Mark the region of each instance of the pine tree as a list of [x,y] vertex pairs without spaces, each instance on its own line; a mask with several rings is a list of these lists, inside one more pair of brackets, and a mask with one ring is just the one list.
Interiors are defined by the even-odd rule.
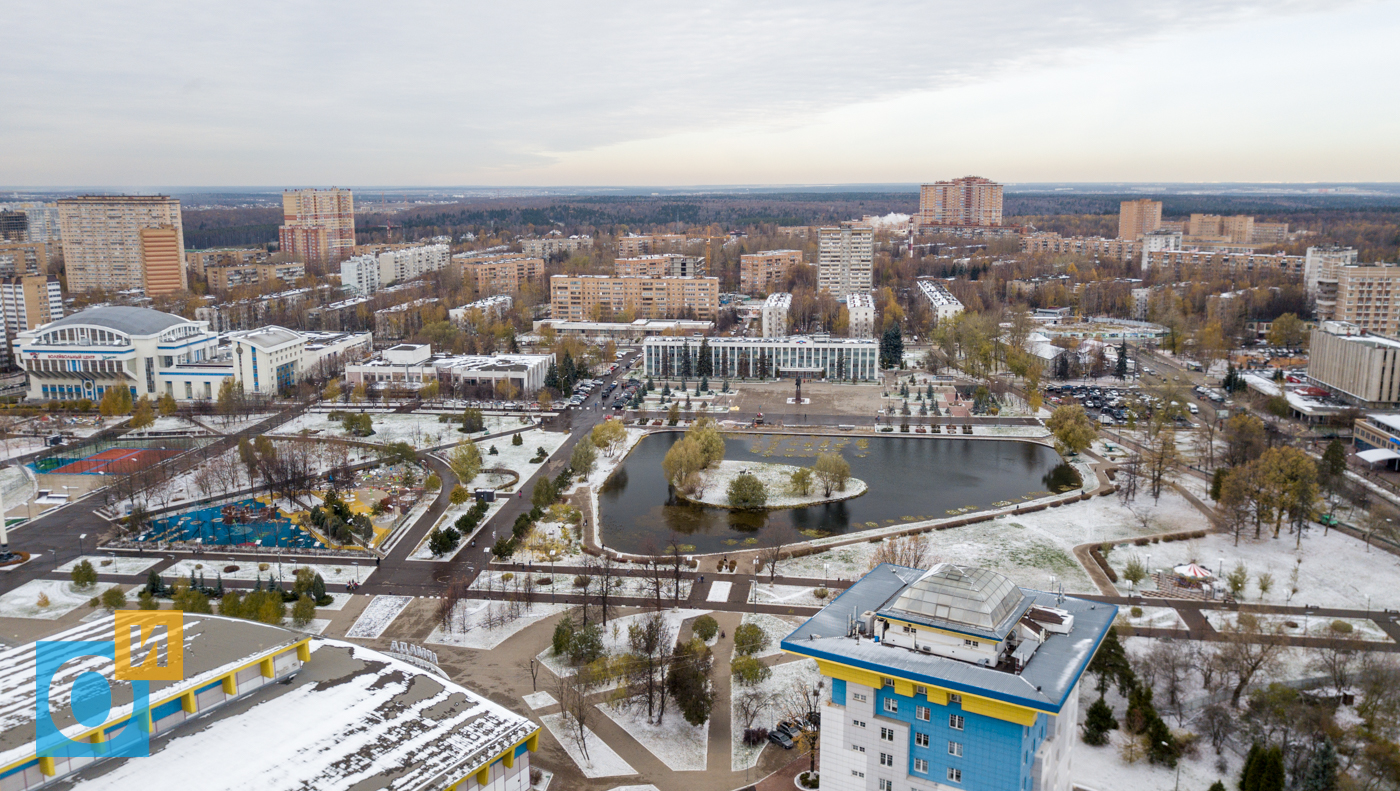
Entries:
[[711,352],[707,337],[702,339],[699,349],[699,355],[697,361],[697,368],[696,373],[702,377],[706,377],[714,373]]
[[1225,784],[1222,781],[1218,780],[1209,787],[1208,791],[1227,791]]
[[1100,677],[1097,688],[1102,696],[1109,688],[1111,683],[1116,685],[1120,695],[1127,696],[1136,683],[1136,679],[1116,632],[1116,628],[1112,626],[1089,665],[1088,670]]
[[1301,791],[1336,791],[1338,780],[1338,758],[1329,738],[1324,737],[1321,743],[1314,753],[1309,763],[1301,785]]
[[1118,351],[1118,357],[1115,369],[1115,377],[1121,380],[1126,380],[1128,371],[1127,364],[1127,350],[1126,341],[1123,341]]
[[1088,744],[1098,746],[1106,744],[1108,740],[1108,731],[1115,729],[1119,726],[1111,708],[1106,702],[1102,695],[1088,709],[1084,728],[1083,741]]
[[1251,791],[1257,783],[1256,777],[1258,770],[1260,756],[1263,750],[1259,742],[1254,742],[1248,752],[1242,769],[1238,786],[1239,791]]

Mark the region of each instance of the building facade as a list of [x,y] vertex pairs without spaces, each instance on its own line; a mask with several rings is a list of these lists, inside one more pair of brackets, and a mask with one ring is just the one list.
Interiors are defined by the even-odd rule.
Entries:
[[1124,240],[1137,240],[1161,227],[1162,215],[1162,202],[1144,198],[1120,202],[1120,209],[1118,238]]
[[479,297],[501,294],[513,295],[527,282],[537,282],[543,278],[545,269],[544,258],[523,256],[516,254],[495,254],[465,253],[452,256],[452,262],[460,267],[464,281],[471,285]]
[[774,250],[740,255],[740,291],[746,294],[753,295],[765,294],[784,287],[795,269],[803,264],[803,253],[798,250]]
[[522,253],[528,257],[547,258],[555,254],[567,254],[591,249],[593,241],[591,237],[586,235],[576,236],[567,237],[559,236],[551,236],[535,239],[525,239],[521,241]]
[[399,344],[383,351],[378,357],[346,366],[346,378],[352,385],[380,383],[415,388],[437,381],[446,393],[456,388],[488,385],[499,392],[512,388],[517,396],[530,396],[543,387],[553,356],[548,354],[434,355],[428,344]]
[[9,277],[28,274],[36,274],[44,271],[47,260],[47,252],[45,242],[0,242],[0,276]]
[[630,340],[635,341],[649,336],[709,334],[714,328],[714,323],[710,321],[675,319],[637,319],[631,322],[576,322],[548,319],[534,322],[534,331],[538,333],[547,328],[562,336],[583,338],[599,343],[609,341]]
[[1346,322],[1327,321],[1311,333],[1307,377],[1313,383],[1327,389],[1343,400],[1366,409],[1392,409],[1400,407],[1400,340],[1366,333],[1360,327]]
[[1136,240],[1120,238],[1112,239],[1100,237],[1062,237],[1056,232],[1039,232],[1022,236],[1022,251],[1032,253],[1064,254],[1111,259],[1121,261],[1129,261],[1139,256],[1140,244]]
[[1309,247],[1304,257],[1303,274],[1305,289],[1309,297],[1314,300],[1316,313],[1320,321],[1336,318],[1338,280],[1344,267],[1359,265],[1359,253],[1356,249],[1337,246]]
[[873,297],[867,293],[853,293],[846,296],[846,305],[848,313],[848,336],[854,338],[873,338],[875,334],[875,307]]
[[713,376],[725,378],[782,378],[827,379],[838,381],[877,381],[879,377],[878,362],[879,346],[873,339],[834,338],[827,336],[795,336],[780,338],[707,338],[660,336],[643,340],[645,374],[656,377],[674,377],[695,376],[703,344],[711,356],[710,367]]
[[11,347],[19,333],[56,320],[63,316],[63,303],[59,280],[56,275],[34,275],[0,278],[0,320],[3,324],[5,336],[5,348],[0,353],[0,363],[9,368],[11,361]]
[[936,323],[950,319],[963,311],[964,307],[960,301],[951,293],[943,282],[937,280],[919,279],[917,283],[921,295],[927,303],[933,315]]
[[568,321],[607,320],[628,312],[635,318],[681,318],[714,320],[719,310],[719,278],[575,276],[555,275],[550,278],[552,319]]
[[874,229],[852,222],[843,222],[837,227],[823,227],[818,230],[819,245],[818,260],[818,289],[837,296],[857,292],[870,292],[873,280]]
[[686,245],[691,241],[685,234],[649,234],[645,235],[631,235],[618,238],[616,242],[617,250],[616,254],[620,257],[631,257],[657,253]]
[[148,296],[159,296],[184,289],[188,286],[183,259],[184,244],[180,206],[178,199],[158,196],[83,196],[58,200],[64,260],[68,289],[73,292],[100,289],[112,291],[140,289]]
[[497,295],[477,300],[457,308],[449,309],[448,316],[451,321],[461,324],[467,322],[473,312],[478,312],[484,317],[498,319],[509,313],[513,304],[513,298],[506,295]]
[[[244,393],[270,396],[292,390],[301,377],[307,339],[300,333],[280,327],[268,326],[252,330],[229,333],[226,339],[231,349],[232,375],[235,381],[241,383]],[[190,399],[193,388],[191,383],[185,397]]]
[[761,325],[762,337],[767,338],[784,337],[788,335],[788,326],[792,297],[790,293],[782,292],[768,295],[761,309]]
[[947,225],[969,227],[998,226],[1002,224],[1003,186],[982,177],[969,176],[947,181],[921,185],[918,224],[922,227]]
[[426,274],[446,268],[450,260],[450,248],[443,244],[397,247],[374,254],[355,255],[341,262],[340,267],[342,286],[360,296],[368,296],[378,291],[381,287],[416,279]]
[[1189,279],[1194,275],[1220,275],[1256,272],[1273,272],[1303,276],[1305,256],[1270,253],[1236,252],[1213,250],[1145,250],[1143,254],[1143,271],[1167,269],[1176,280]]
[[1369,264],[1340,267],[1336,272],[1335,286],[1324,281],[1319,282],[1319,294],[1316,300],[1318,320],[1334,320],[1353,323],[1364,331],[1388,335],[1400,335],[1400,264]]
[[1117,613],[1115,606],[1019,588],[1006,577],[990,570],[941,563],[929,570],[883,564],[847,589],[838,604],[829,605],[780,643],[785,652],[814,659],[826,681],[824,699],[819,706],[822,788],[837,791],[945,791],[1071,791],[1071,755],[1078,738],[1079,681]]
[[220,248],[203,250],[187,250],[184,254],[185,265],[189,272],[204,277],[209,267],[225,265],[247,265],[262,262],[271,255],[261,248]]
[[352,191],[347,188],[285,190],[283,197],[283,223],[279,229],[279,249],[283,253],[318,269],[338,262],[351,255],[355,242],[354,204]]
[[225,264],[206,266],[204,273],[211,291],[222,292],[239,287],[272,285],[278,283],[292,285],[305,276],[305,266],[300,263],[265,263]]
[[615,258],[615,275],[619,277],[704,277],[708,274],[705,258],[670,253],[628,258]]

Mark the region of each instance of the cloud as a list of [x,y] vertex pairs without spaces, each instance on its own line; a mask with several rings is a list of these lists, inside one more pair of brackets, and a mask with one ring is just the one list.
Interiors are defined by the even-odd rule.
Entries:
[[856,105],[973,86],[1179,35],[1340,7],[1337,2],[1185,0],[1159,3],[1011,0],[996,3],[934,2],[726,2],[704,5],[647,2],[391,3],[84,4],[59,2],[12,7],[0,43],[14,67],[0,75],[6,110],[0,114],[0,135],[31,153],[25,162],[0,162],[0,182],[275,183],[336,180],[387,183],[450,183],[543,170],[573,154],[634,142],[739,127],[767,134],[804,127],[821,115]]

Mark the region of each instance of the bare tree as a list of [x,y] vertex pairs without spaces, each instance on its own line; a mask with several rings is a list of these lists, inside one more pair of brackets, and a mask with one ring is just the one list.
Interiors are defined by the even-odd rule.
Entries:
[[931,554],[928,536],[921,533],[897,538],[888,538],[877,545],[869,563],[869,571],[883,563],[918,568],[928,568],[937,561]]
[[1350,685],[1356,660],[1355,651],[1345,646],[1344,642],[1339,640],[1329,640],[1324,644],[1311,650],[1308,665],[1310,669],[1327,675],[1335,689],[1339,692]]
[[586,760],[591,762],[588,747],[588,734],[587,725],[592,713],[593,705],[587,700],[592,679],[588,666],[584,665],[577,668],[573,674],[561,674],[557,679],[556,692],[566,725],[569,729],[568,736],[578,748]]
[[1117,492],[1120,501],[1126,504],[1134,501],[1138,493],[1142,476],[1142,463],[1141,456],[1136,453],[1131,453],[1120,462],[1114,472],[1115,481],[1118,487]]
[[1257,676],[1266,675],[1276,667],[1284,649],[1283,645],[1269,639],[1277,636],[1277,629],[1261,625],[1255,617],[1248,613],[1238,613],[1236,623],[1221,631],[1224,640],[1219,654],[1222,668],[1234,683],[1230,706],[1238,708],[1240,699],[1244,691]]
[[771,706],[775,698],[775,694],[767,692],[761,687],[747,687],[742,689],[734,699],[734,710],[743,731],[753,727],[754,722],[765,710]]
[[629,697],[644,696],[647,704],[648,720],[660,724],[664,716],[666,688],[666,674],[671,649],[674,644],[675,633],[659,610],[642,617],[640,624],[629,625],[628,638],[631,660],[627,668],[627,678],[629,685]]

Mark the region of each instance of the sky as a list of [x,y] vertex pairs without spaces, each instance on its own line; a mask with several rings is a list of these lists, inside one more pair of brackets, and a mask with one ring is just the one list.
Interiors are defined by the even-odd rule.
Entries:
[[9,4],[0,35],[6,66],[0,73],[0,187],[146,186],[328,186],[825,184],[929,181],[976,173],[1006,183],[1053,181],[1400,181],[1400,72],[1391,53],[1400,31],[1400,0],[1063,0],[799,2],[381,2],[51,2]]

